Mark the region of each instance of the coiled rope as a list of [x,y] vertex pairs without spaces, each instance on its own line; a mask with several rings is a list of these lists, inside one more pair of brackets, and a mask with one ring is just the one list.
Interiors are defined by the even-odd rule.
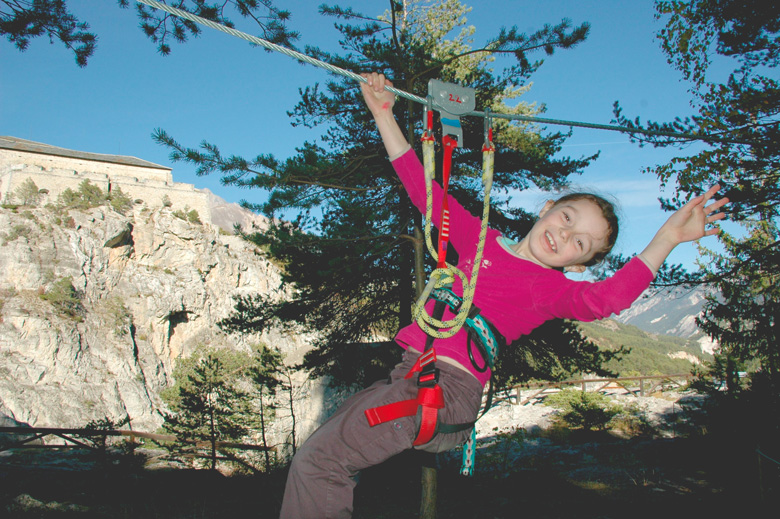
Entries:
[[[484,190],[483,209],[480,232],[470,280],[462,270],[445,262],[444,258],[439,256],[446,252],[433,246],[431,235],[432,209],[432,184],[435,173],[435,159],[434,140],[424,136],[422,140],[426,190],[425,238],[430,254],[438,263],[437,268],[432,273],[424,291],[412,307],[412,317],[426,334],[441,339],[452,337],[461,329],[469,316],[475,292],[486,239],[494,166],[494,157],[495,149],[491,140],[487,138],[483,147],[483,170],[482,179]],[[461,306],[454,318],[444,321],[436,319],[425,311],[425,304],[433,290],[451,285],[456,276],[461,279],[463,291]]]
[[[335,66],[298,52],[212,21],[162,3],[155,0],[135,0],[173,15],[228,34],[273,51],[278,52],[298,60],[327,70],[335,74],[344,76],[359,82],[367,82],[365,78],[353,72]],[[543,124],[556,125],[587,128],[633,134],[668,137],[689,140],[699,140],[707,142],[730,143],[748,143],[743,141],[702,134],[694,134],[638,128],[631,128],[622,126],[554,119],[514,114],[491,113],[492,117],[496,118]],[[426,106],[429,102],[424,98],[386,85],[385,89],[399,96]],[[487,113],[479,111],[473,111],[462,115],[481,117],[485,117]]]

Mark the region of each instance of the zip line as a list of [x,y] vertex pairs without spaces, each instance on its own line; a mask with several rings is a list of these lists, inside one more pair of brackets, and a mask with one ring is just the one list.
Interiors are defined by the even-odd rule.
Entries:
[[[228,34],[273,51],[286,55],[295,59],[327,70],[335,74],[343,76],[359,82],[368,82],[362,76],[285,47],[273,43],[190,13],[155,0],[135,0],[138,2],[190,21]],[[506,114],[484,111],[472,111],[461,115],[500,119],[515,120],[525,122],[613,131],[632,134],[640,134],[710,142],[747,144],[747,142],[707,135],[624,127],[624,126],[573,121],[512,114]],[[430,103],[428,99],[385,85],[385,89],[400,97],[419,103],[427,107]]]

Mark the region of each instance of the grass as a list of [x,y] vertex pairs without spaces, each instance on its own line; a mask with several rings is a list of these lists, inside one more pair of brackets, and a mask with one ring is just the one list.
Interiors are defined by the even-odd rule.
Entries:
[[[760,500],[756,478],[755,457],[751,450],[714,444],[706,438],[629,441],[590,435],[586,438],[572,438],[565,443],[553,444],[516,464],[508,474],[497,476],[483,470],[471,478],[458,477],[454,457],[440,456],[438,518],[513,518],[517,517],[599,519],[751,516],[750,512],[770,503]],[[31,450],[0,458],[0,515],[10,518],[237,518],[250,517],[260,519],[277,517],[286,476],[283,470],[269,475],[242,475],[226,476],[206,470],[168,469],[149,470],[132,458],[101,458],[93,453],[69,450],[70,463],[34,463],[41,455],[56,459],[52,453]],[[364,471],[355,492],[355,519],[405,518],[417,517],[420,503],[420,456],[414,452],[401,455],[379,466]]]

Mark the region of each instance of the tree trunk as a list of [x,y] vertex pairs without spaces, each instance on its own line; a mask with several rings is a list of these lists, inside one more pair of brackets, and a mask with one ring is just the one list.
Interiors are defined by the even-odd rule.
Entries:
[[[437,470],[434,465],[435,458],[435,454],[420,453],[423,458],[423,462],[421,468],[421,490],[420,519],[435,519],[437,514]],[[425,288],[424,263],[424,236],[419,224],[419,217],[414,227],[415,245],[414,249],[415,255],[414,261],[415,271],[415,285],[417,298],[419,297]]]
[[435,519],[437,515],[437,485],[438,477],[437,470],[434,465],[436,455],[431,453],[420,453],[423,457],[423,463],[421,467],[421,498],[420,511],[419,515],[420,519]]
[[[437,514],[437,470],[434,465],[435,455],[420,452],[419,455],[424,456],[421,468],[421,490],[420,519],[435,519]],[[421,229],[422,221],[422,215],[407,204],[403,204],[405,209],[412,209],[410,221],[413,222],[414,248],[414,258],[413,265],[415,285],[415,299],[419,298],[424,290],[426,282],[424,258],[425,260],[425,238]],[[407,127],[407,140],[411,143],[414,136],[414,128],[410,121]],[[401,298],[401,308],[409,307],[408,303],[409,299]],[[408,113],[412,113],[412,105],[409,101],[407,105]],[[409,310],[409,322],[411,322],[411,311]],[[402,313],[401,326],[404,325]],[[402,288],[402,297],[404,292]]]
[[291,428],[291,434],[292,452],[294,456],[297,450],[296,445],[296,416],[294,410],[294,402],[293,383],[289,372],[285,371],[285,375],[287,379],[288,383],[288,389],[290,412],[292,421]]
[[262,443],[264,448],[265,460],[265,468],[267,474],[270,470],[270,458],[266,435],[265,422],[265,418],[264,416],[265,410],[263,394],[263,389],[261,386],[259,398],[260,408],[260,422]]

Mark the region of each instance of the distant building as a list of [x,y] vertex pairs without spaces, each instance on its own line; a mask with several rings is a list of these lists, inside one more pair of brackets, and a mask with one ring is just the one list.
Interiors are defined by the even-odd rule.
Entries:
[[161,207],[166,196],[175,210],[196,210],[203,224],[212,224],[212,218],[208,194],[189,184],[174,182],[170,168],[133,157],[101,154],[71,150],[8,136],[0,136],[0,201],[10,202],[19,186],[29,178],[33,180],[43,196],[43,203],[56,202],[58,195],[68,188],[76,192],[85,179],[109,193],[118,188],[138,204],[144,204],[149,207]]

